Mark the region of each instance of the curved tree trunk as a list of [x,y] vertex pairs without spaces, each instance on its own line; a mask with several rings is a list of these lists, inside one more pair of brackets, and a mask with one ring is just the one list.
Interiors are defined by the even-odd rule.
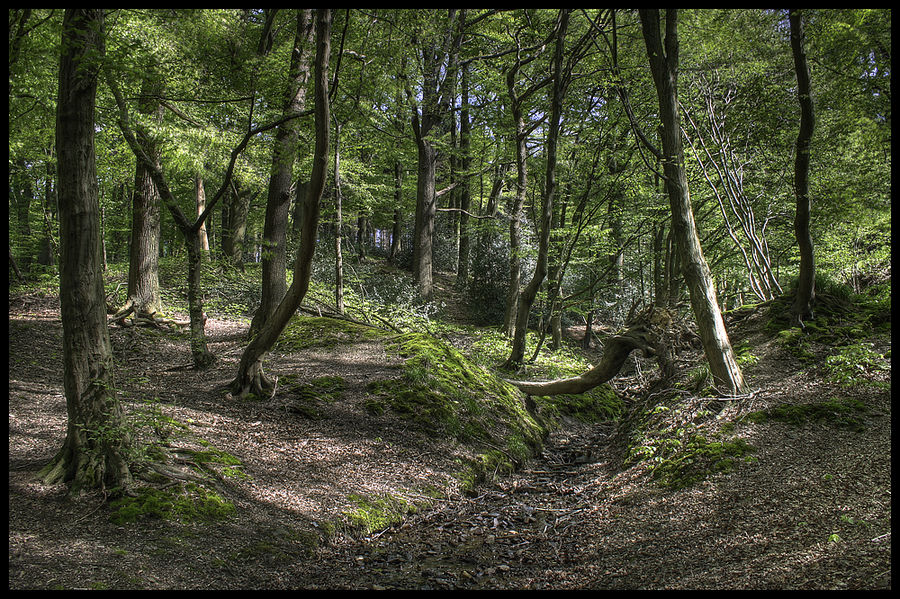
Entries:
[[625,361],[633,350],[639,349],[648,353],[652,351],[652,344],[647,329],[643,327],[637,327],[621,335],[614,337],[606,343],[600,362],[589,371],[577,377],[545,382],[534,382],[509,380],[509,382],[527,394],[541,396],[583,393],[610,380],[616,376],[621,369]]
[[[293,179],[293,167],[297,153],[300,124],[297,117],[282,123],[278,128],[275,139],[269,183],[263,238],[261,303],[255,314],[250,327],[250,336],[254,335],[265,323],[283,297],[287,287],[286,278],[286,250],[287,228],[291,197],[291,187]],[[298,9],[295,38],[289,74],[289,82],[282,117],[296,116],[304,110],[313,36],[313,23],[310,9]]]
[[60,294],[63,340],[64,386],[68,416],[67,435],[62,449],[41,473],[47,483],[67,482],[72,493],[88,488],[123,489],[130,483],[132,477],[124,454],[129,440],[122,432],[123,415],[115,393],[112,377],[113,359],[106,318],[100,250],[99,205],[94,146],[94,111],[98,72],[104,51],[103,10],[66,9],[63,24],[56,131],[60,225]]
[[317,49],[315,63],[315,108],[316,138],[312,172],[304,202],[304,216],[292,283],[283,298],[267,321],[253,338],[243,353],[237,374],[230,387],[232,397],[264,396],[269,395],[274,391],[274,383],[265,376],[262,366],[262,359],[274,344],[299,306],[309,287],[320,209],[320,203],[326,179],[329,147],[329,130],[330,110],[328,102],[328,70],[330,49],[331,13],[330,9],[317,9],[316,24]]

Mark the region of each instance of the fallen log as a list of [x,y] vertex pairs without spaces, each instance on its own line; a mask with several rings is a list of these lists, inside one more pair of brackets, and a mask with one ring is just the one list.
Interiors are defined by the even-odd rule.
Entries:
[[614,336],[606,342],[600,362],[590,370],[579,376],[575,377],[544,382],[507,380],[511,384],[517,387],[528,395],[542,396],[583,393],[610,380],[618,374],[632,350],[640,349],[647,355],[657,355],[657,345],[654,341],[655,334],[647,326],[639,325],[629,329],[620,335]]

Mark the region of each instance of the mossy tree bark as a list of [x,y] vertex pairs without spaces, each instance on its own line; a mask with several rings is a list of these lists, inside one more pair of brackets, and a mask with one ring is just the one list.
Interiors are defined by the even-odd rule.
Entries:
[[112,353],[106,318],[101,253],[98,188],[94,144],[94,114],[98,72],[104,53],[104,14],[102,10],[84,9],[66,9],[63,24],[56,130],[58,165],[58,197],[60,220],[60,297],[63,328],[63,369],[68,421],[66,438],[62,448],[41,473],[46,483],[69,483],[71,494],[86,489],[123,489],[132,481],[126,457],[128,440],[122,429],[123,414],[114,390],[112,374]]
[[309,287],[320,209],[320,203],[326,179],[329,148],[329,129],[330,111],[328,93],[328,74],[332,15],[329,9],[316,9],[315,120],[316,137],[311,178],[307,186],[303,212],[304,216],[295,263],[293,280],[285,295],[270,317],[250,342],[242,355],[237,374],[230,386],[231,397],[266,396],[273,392],[274,384],[263,372],[262,358],[271,348],[297,310]]

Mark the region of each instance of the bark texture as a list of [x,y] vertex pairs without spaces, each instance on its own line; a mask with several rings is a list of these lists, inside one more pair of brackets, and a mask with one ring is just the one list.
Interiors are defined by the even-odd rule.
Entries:
[[274,382],[268,379],[263,370],[262,359],[271,348],[297,310],[309,287],[320,209],[320,203],[325,183],[329,150],[329,125],[330,117],[328,72],[332,15],[329,9],[316,9],[315,105],[316,138],[312,172],[304,200],[303,221],[291,285],[271,316],[249,343],[242,356],[236,377],[230,385],[231,397],[263,396],[270,395],[274,389]]
[[[269,182],[263,238],[262,267],[262,288],[261,303],[255,314],[250,327],[251,335],[255,334],[274,311],[287,289],[286,276],[286,242],[294,163],[297,156],[300,127],[299,119],[293,118],[282,123],[278,128],[275,138]],[[299,9],[297,13],[295,38],[290,67],[284,107],[282,113],[283,118],[296,117],[305,109],[307,83],[309,78],[314,26],[311,9]]]
[[94,146],[94,113],[98,71],[104,51],[103,10],[66,9],[63,24],[56,131],[60,225],[60,296],[63,333],[64,386],[68,418],[66,439],[61,450],[42,472],[45,483],[67,482],[72,493],[88,488],[121,489],[130,483],[131,477],[125,454],[128,440],[122,429],[122,413],[114,389],[112,374],[112,353],[106,319],[101,253],[98,191]]
[[651,71],[657,91],[661,124],[662,156],[666,187],[672,214],[672,224],[694,315],[711,373],[720,391],[726,394],[746,393],[747,386],[736,360],[722,319],[710,270],[703,254],[695,223],[685,169],[677,94],[678,60],[677,10],[667,9],[665,24],[665,39],[661,38],[659,9],[646,9],[639,12]]

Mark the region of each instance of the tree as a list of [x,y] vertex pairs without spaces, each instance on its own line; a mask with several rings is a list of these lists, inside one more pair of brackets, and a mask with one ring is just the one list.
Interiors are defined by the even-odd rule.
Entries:
[[262,367],[262,359],[275,343],[304,298],[309,287],[313,257],[315,250],[321,199],[326,180],[329,149],[329,131],[330,117],[328,76],[332,15],[329,9],[316,9],[315,103],[315,146],[312,171],[304,199],[303,220],[299,245],[296,256],[292,283],[273,313],[249,344],[242,355],[237,374],[230,386],[231,396],[245,397],[251,394],[259,396],[271,394],[275,384],[267,378]]
[[261,302],[252,321],[250,331],[251,336],[262,327],[282,298],[286,290],[286,249],[287,227],[293,179],[293,166],[296,158],[300,124],[297,118],[305,109],[306,85],[309,77],[313,27],[311,9],[298,9],[296,18],[294,43],[288,76],[282,115],[286,120],[279,125],[275,137],[269,183],[263,240],[262,275],[262,291]]
[[523,362],[528,321],[532,305],[547,274],[551,224],[553,212],[553,205],[558,185],[556,177],[557,161],[557,152],[562,118],[563,100],[567,84],[567,75],[563,72],[564,62],[565,38],[569,20],[569,10],[560,9],[556,27],[556,44],[551,76],[552,80],[551,108],[546,145],[546,178],[542,200],[539,247],[536,266],[531,279],[519,295],[511,353],[506,363],[507,366],[518,366]]
[[[114,318],[120,321],[132,313],[138,318],[148,314],[151,318],[161,307],[158,266],[160,235],[160,196],[150,172],[141,161],[136,161],[134,185],[132,196],[132,219],[127,298],[124,306],[117,311]],[[162,117],[162,108],[159,101],[159,82],[148,70],[142,79],[140,112],[152,115],[158,122]],[[137,133],[150,159],[159,164],[161,153],[158,142],[149,131],[142,128]]]
[[665,39],[661,39],[659,10],[645,9],[640,11],[641,24],[652,76],[657,90],[662,144],[661,153],[666,187],[672,214],[672,224],[694,315],[711,373],[721,391],[731,394],[746,393],[747,386],[736,360],[722,319],[710,270],[705,260],[695,224],[687,178],[685,173],[677,89],[679,47],[676,10],[667,10],[665,22]]
[[421,107],[412,99],[416,95],[411,89],[407,89],[407,97],[413,105],[412,126],[417,146],[417,182],[415,227],[413,237],[413,274],[420,297],[425,300],[431,300],[433,292],[433,258],[432,254],[435,216],[437,205],[436,175],[438,163],[438,153],[435,137],[439,132],[449,109],[450,95],[456,76],[458,49],[464,17],[460,18],[456,10],[450,9],[448,13],[446,28],[436,33],[437,40],[432,39],[425,33],[418,34],[413,41],[419,52],[423,77],[421,88]]
[[99,205],[94,146],[94,112],[98,76],[104,52],[104,12],[98,9],[66,9],[63,24],[57,111],[58,200],[60,217],[60,297],[63,332],[64,385],[68,417],[66,438],[62,448],[42,472],[45,483],[67,482],[71,492],[94,488],[122,489],[130,483],[131,475],[126,458],[128,439],[122,432],[123,414],[114,389],[112,352],[106,318],[102,267],[100,257]]
[[794,230],[800,253],[800,267],[796,292],[792,308],[792,317],[797,324],[802,326],[803,320],[812,316],[812,305],[815,298],[815,266],[813,242],[810,230],[811,203],[809,185],[810,146],[815,124],[813,103],[810,86],[810,74],[806,59],[802,15],[798,9],[791,9],[789,15],[792,51],[797,79],[797,92],[801,111],[800,126],[796,143],[794,177],[796,200],[796,210],[794,224]]

